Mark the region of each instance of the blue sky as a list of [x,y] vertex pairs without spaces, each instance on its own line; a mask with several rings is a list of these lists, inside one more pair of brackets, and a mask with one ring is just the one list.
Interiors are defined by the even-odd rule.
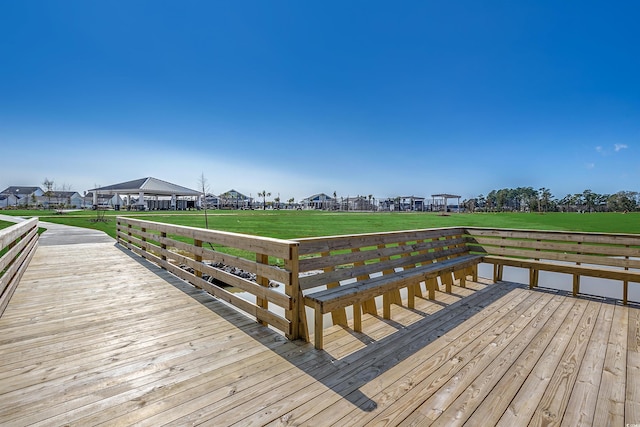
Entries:
[[556,197],[589,189],[601,193],[640,189],[640,24],[640,2],[534,1],[379,2],[375,1],[18,1],[0,0],[0,186],[40,184],[46,177],[81,192],[92,187],[152,176],[196,189],[202,172],[214,194],[234,188],[252,196],[263,190],[296,200],[318,192],[384,197],[452,192],[467,198],[499,188],[548,187]]

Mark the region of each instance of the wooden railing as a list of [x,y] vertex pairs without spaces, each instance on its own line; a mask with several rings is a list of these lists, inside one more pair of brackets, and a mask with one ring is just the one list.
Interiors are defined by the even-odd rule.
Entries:
[[32,219],[16,224],[0,231],[0,316],[2,315],[33,255],[37,246],[38,238],[38,218],[32,218]]
[[[119,243],[197,287],[249,314],[262,324],[271,326],[283,332],[289,339],[306,338],[306,328],[300,322],[300,315],[298,275],[298,243],[290,241],[146,221],[122,217],[117,217],[117,238]],[[229,286],[253,296],[256,300],[245,299],[230,291]],[[254,280],[224,270],[234,269],[256,276]],[[277,284],[284,287],[284,293],[271,288],[270,284]],[[272,309],[273,304],[281,310]]]
[[524,268],[529,270],[529,287],[537,287],[539,271],[546,271],[573,275],[573,296],[580,294],[580,276],[586,276],[620,281],[622,286],[622,303],[627,304],[629,297],[629,282],[640,283],[640,234],[624,234],[531,230],[497,229],[466,227],[471,250],[484,255],[484,262],[494,264],[493,281],[502,280],[503,266]]
[[[321,237],[295,240],[284,240],[117,217],[117,236],[119,243],[161,266],[181,278],[255,317],[258,322],[281,330],[289,339],[308,338],[305,302],[313,290],[341,287],[354,281],[375,280],[369,273],[378,271],[370,258],[389,267],[381,275],[390,274],[397,266],[409,272],[425,260],[452,262],[457,250],[477,255],[476,261],[494,264],[494,280],[501,280],[504,265],[529,269],[530,287],[538,286],[538,271],[573,274],[573,294],[580,294],[580,276],[588,276],[622,281],[624,304],[629,300],[629,282],[640,283],[640,235],[480,228],[473,227],[414,230],[364,235]],[[465,267],[440,273],[440,280],[449,292],[454,279],[464,286],[465,276],[472,274],[477,281],[477,270]],[[241,278],[211,264],[218,263],[254,274],[256,279]],[[422,294],[418,282],[425,279],[427,290],[434,277],[426,276],[413,285],[401,284],[408,287],[410,297]],[[335,323],[346,324],[345,315],[341,307],[331,314]],[[394,288],[383,308],[388,311],[388,302],[402,304]],[[365,300],[361,311],[375,313],[376,307]],[[230,291],[227,285],[253,296],[245,299]],[[279,292],[269,287],[272,282],[280,283],[285,292]],[[445,251],[437,245],[447,246]]]

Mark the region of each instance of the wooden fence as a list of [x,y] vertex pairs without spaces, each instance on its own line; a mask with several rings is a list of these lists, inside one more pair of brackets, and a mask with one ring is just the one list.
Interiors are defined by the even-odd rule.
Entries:
[[[254,317],[262,324],[271,326],[283,332],[289,339],[306,338],[307,327],[301,324],[298,277],[298,242],[183,226],[172,225],[117,216],[117,237],[119,243],[181,278]],[[255,302],[243,298],[230,290],[229,286],[255,297]],[[274,290],[269,285],[284,286],[284,293]],[[272,304],[281,310],[273,310]],[[247,279],[247,274],[255,276]]]
[[503,267],[508,266],[529,269],[529,287],[537,287],[539,271],[568,274],[573,277],[573,296],[580,294],[580,276],[587,276],[620,281],[622,288],[622,303],[627,304],[629,297],[629,282],[640,283],[640,235],[634,234],[528,230],[504,229],[495,229],[467,227],[466,231],[469,237],[468,243],[472,251],[484,255],[484,262],[494,264],[494,281],[502,280]]
[[[629,282],[640,282],[640,235],[551,231],[495,229],[473,227],[413,230],[366,235],[372,242],[362,242],[363,235],[322,237],[310,239],[284,240],[117,217],[117,236],[119,243],[161,266],[181,278],[256,318],[258,322],[279,329],[290,339],[309,338],[304,301],[316,282],[326,275],[336,275],[336,280],[322,285],[331,288],[353,282],[352,271],[367,270],[368,254],[390,262],[402,263],[417,255],[428,256],[432,245],[442,243],[478,255],[480,261],[494,265],[494,280],[501,280],[504,265],[529,269],[530,287],[538,286],[538,271],[573,274],[573,293],[580,294],[580,276],[589,276],[622,281],[624,304],[628,302]],[[460,270],[452,278],[450,273],[442,275],[440,280],[449,292],[453,280],[462,279],[473,272]],[[231,273],[228,268],[235,268],[255,275],[251,280]],[[334,323],[345,324],[344,313],[333,313]],[[228,286],[253,296],[247,299],[233,292]],[[392,238],[400,242],[383,248],[381,244]],[[284,287],[283,293],[269,287],[272,282]],[[373,247],[372,251],[354,250],[365,244]],[[300,274],[314,269],[321,274]],[[374,313],[375,308],[367,306],[362,309]],[[452,257],[448,252],[442,252],[443,259]],[[326,264],[329,259],[335,260],[335,265]],[[401,304],[396,294],[393,303]]]
[[33,255],[37,246],[38,238],[38,218],[32,218],[32,219],[16,224],[0,231],[0,316],[2,315]]

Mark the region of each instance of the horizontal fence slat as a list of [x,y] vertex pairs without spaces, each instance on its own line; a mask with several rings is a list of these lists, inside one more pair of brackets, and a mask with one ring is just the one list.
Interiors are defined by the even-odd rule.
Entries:
[[523,258],[547,260],[577,263],[592,264],[615,267],[626,268],[640,268],[640,260],[629,260],[621,258],[614,258],[602,256],[586,255],[580,255],[557,252],[545,252],[532,250],[492,247],[485,247],[487,254],[492,255],[515,257]]
[[299,251],[299,255],[304,255],[350,249],[353,247],[365,247],[390,244],[396,242],[421,240],[449,236],[461,235],[464,234],[464,228],[456,228],[430,229],[378,233],[372,233],[352,235],[311,238],[293,239],[300,243]]
[[623,256],[629,256],[636,257],[640,256],[640,249],[626,246],[599,244],[578,244],[571,241],[560,242],[529,240],[521,240],[478,237],[474,238],[475,242],[483,246],[501,246],[519,248],[529,248],[543,250],[562,252],[579,252],[583,254],[598,255]]
[[3,249],[13,242],[21,236],[27,233],[30,229],[38,227],[38,218],[32,218],[30,219],[13,225],[4,229],[0,230],[0,250]]
[[409,253],[431,250],[445,246],[449,246],[462,244],[466,242],[466,238],[456,238],[458,239],[440,240],[433,240],[428,242],[424,242],[408,244],[399,244],[398,246],[384,247],[376,247],[369,249],[362,250],[355,252],[348,252],[315,257],[316,258],[304,258],[300,260],[300,271],[305,271],[316,270],[339,265],[352,264],[352,263],[400,255],[405,255]]
[[379,273],[397,268],[412,267],[416,264],[428,263],[434,260],[451,256],[456,256],[465,253],[466,249],[462,247],[455,247],[450,249],[422,254],[357,266],[350,268],[344,268],[300,278],[300,289],[306,290],[331,283],[357,278],[361,276],[368,276],[375,273]]
[[290,245],[294,242],[279,239],[269,238],[222,231],[203,229],[193,227],[172,225],[149,221],[139,220],[130,218],[118,217],[118,219],[121,223],[143,228],[152,229],[170,234],[174,234],[194,239],[213,243],[259,253],[267,253],[271,256],[282,258],[289,258],[291,255]]
[[610,244],[636,246],[640,246],[640,235],[616,233],[599,233],[560,231],[519,230],[511,229],[486,229],[480,228],[468,227],[464,229],[470,236],[493,237],[500,237],[537,240],[535,239],[550,240],[600,244]]
[[570,274],[578,274],[605,279],[620,280],[640,283],[640,272],[636,272],[620,269],[605,268],[580,265],[574,265],[570,264],[566,265],[541,261],[536,261],[529,259],[523,259],[494,256],[486,256],[484,262],[494,263],[523,268],[530,268],[554,272]]

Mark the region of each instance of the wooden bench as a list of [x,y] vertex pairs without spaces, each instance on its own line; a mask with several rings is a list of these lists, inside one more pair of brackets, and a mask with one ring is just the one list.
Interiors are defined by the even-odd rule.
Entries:
[[383,317],[390,320],[392,303],[402,305],[400,289],[407,288],[408,306],[413,309],[415,296],[422,296],[421,282],[425,282],[429,298],[434,300],[438,276],[449,293],[455,278],[462,287],[469,274],[477,281],[477,265],[482,259],[482,255],[470,254],[463,228],[445,228],[384,233],[300,239],[299,254],[300,288],[303,293],[304,304],[314,309],[315,348],[323,348],[323,314],[332,313],[333,323],[347,326],[346,307],[353,306],[353,330],[362,332],[362,312],[378,315],[374,298],[383,296]]
[[467,228],[467,232],[472,238],[469,244],[474,252],[484,253],[484,261],[493,265],[493,282],[502,280],[504,266],[518,267],[529,269],[529,288],[537,287],[539,271],[545,271],[569,274],[573,275],[573,296],[580,294],[580,276],[586,276],[623,281],[623,303],[628,304],[628,282],[640,283],[640,272],[629,269],[640,269],[640,235],[574,232]]

